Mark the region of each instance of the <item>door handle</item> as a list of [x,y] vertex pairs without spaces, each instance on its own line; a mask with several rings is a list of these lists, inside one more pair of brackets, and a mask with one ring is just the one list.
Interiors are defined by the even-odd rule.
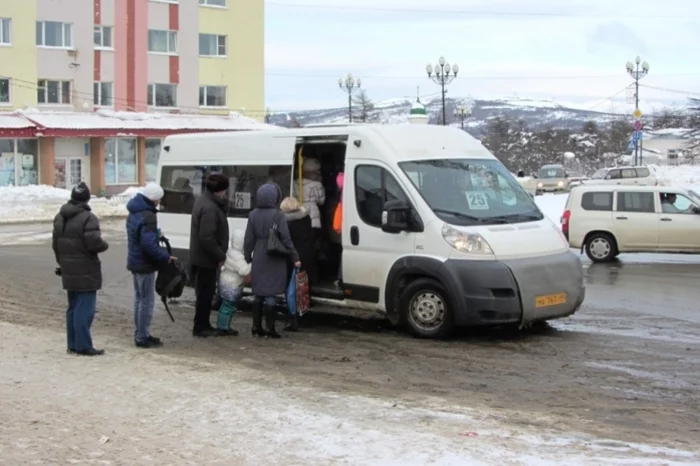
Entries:
[[669,222],[673,220],[670,218],[664,217],[666,218],[661,218],[661,221]]
[[359,245],[359,228],[356,226],[352,226],[350,230],[350,241],[353,246],[355,246]]
[[626,220],[629,218],[625,216],[619,216],[617,217],[616,218],[616,219],[621,220]]

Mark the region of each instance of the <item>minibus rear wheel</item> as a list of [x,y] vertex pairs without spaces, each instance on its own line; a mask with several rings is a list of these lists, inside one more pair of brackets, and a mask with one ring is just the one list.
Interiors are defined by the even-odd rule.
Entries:
[[449,301],[447,292],[440,282],[430,278],[420,278],[409,283],[400,295],[399,306],[399,312],[402,326],[417,338],[431,338],[438,339],[448,337],[453,331],[453,318],[452,307]]

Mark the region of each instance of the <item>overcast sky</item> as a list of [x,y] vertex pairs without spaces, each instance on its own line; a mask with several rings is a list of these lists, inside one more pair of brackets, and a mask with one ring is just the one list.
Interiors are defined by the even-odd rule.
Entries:
[[[651,72],[642,82],[646,85],[700,93],[700,60],[697,53],[700,42],[700,3],[686,0],[274,0],[266,0],[266,75],[267,103],[273,111],[342,106],[346,99],[338,88],[337,78],[350,72],[360,79],[373,101],[416,95],[417,85],[423,95],[439,92],[439,87],[431,82],[425,74],[426,63],[434,64],[441,55],[460,66],[460,75],[449,87],[450,96],[480,98],[518,96],[576,102],[578,106],[607,110],[612,103],[603,100],[619,92],[613,103],[618,109],[625,106],[626,95],[624,89],[631,81],[625,70],[625,63],[639,55],[651,65]],[[686,95],[642,87],[640,95],[646,107],[685,102]]]

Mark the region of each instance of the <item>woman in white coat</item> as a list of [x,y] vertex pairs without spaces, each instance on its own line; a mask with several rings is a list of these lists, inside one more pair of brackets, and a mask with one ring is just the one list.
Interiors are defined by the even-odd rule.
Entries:
[[226,259],[220,275],[219,288],[219,293],[222,299],[222,303],[218,312],[217,323],[217,331],[225,335],[237,336],[240,332],[230,328],[231,321],[237,310],[237,301],[240,299],[244,285],[249,279],[251,271],[252,265],[246,262],[243,251],[245,233],[241,230],[235,230],[231,237],[231,246],[228,250]]

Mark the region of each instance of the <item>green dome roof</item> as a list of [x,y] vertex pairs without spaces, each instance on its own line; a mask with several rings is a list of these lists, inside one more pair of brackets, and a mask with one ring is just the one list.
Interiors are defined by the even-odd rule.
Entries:
[[410,115],[427,115],[427,111],[424,105],[418,100],[412,105],[412,107],[410,111]]

